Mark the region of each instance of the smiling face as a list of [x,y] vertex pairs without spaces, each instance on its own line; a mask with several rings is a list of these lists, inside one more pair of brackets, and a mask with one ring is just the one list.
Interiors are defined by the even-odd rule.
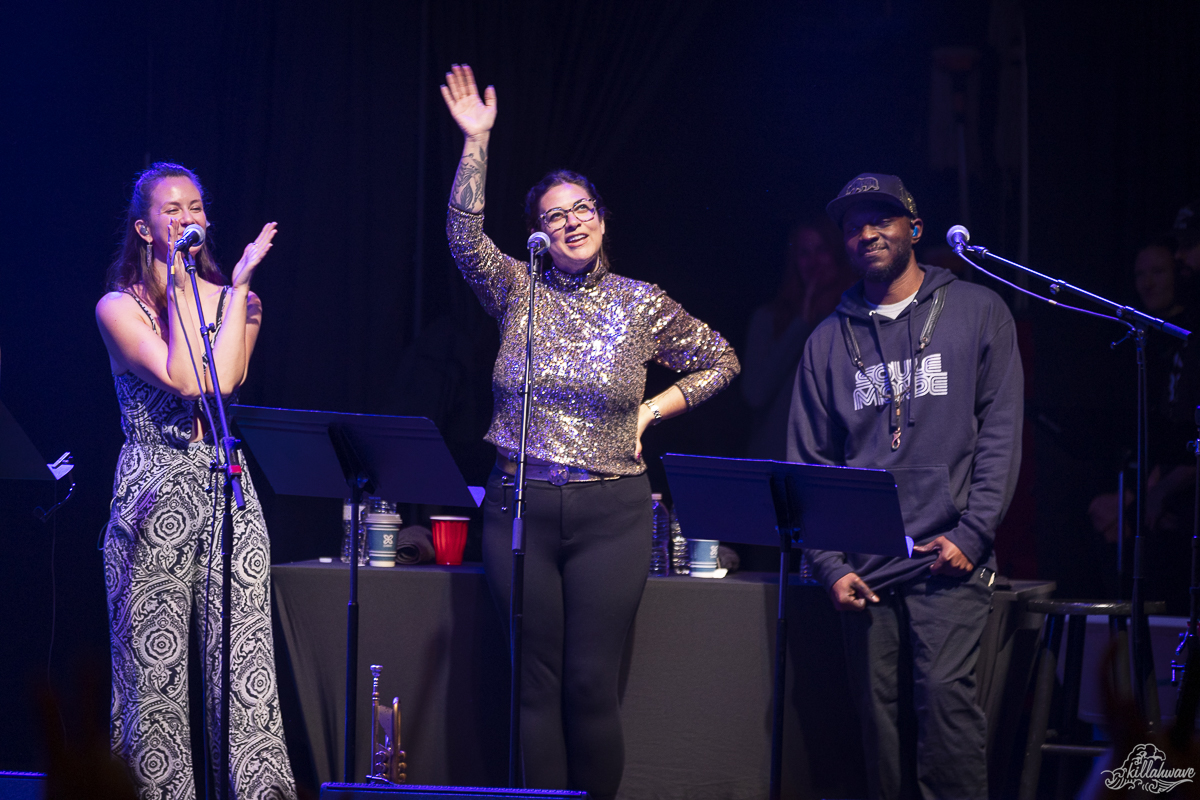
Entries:
[[[587,271],[593,266],[600,251],[605,230],[605,224],[599,212],[588,221],[580,221],[574,213],[567,213],[564,225],[550,231],[544,221],[540,229],[550,237],[549,253],[554,266],[563,272],[575,274]],[[539,212],[543,214],[552,209],[569,209],[581,200],[589,200],[591,196],[585,188],[571,183],[563,183],[552,187],[543,194],[539,202]]]
[[920,220],[911,218],[895,207],[884,203],[864,202],[855,205],[846,212],[842,221],[843,239],[848,257],[855,270],[870,283],[889,284],[915,262],[912,247],[919,240]]
[[[190,178],[172,176],[160,180],[153,189],[146,218],[136,222],[138,233],[144,240],[153,244],[155,260],[165,263],[169,257],[171,221],[176,221],[176,237],[188,225],[195,223],[207,229],[208,225],[201,192]],[[191,249],[194,255],[202,245]]]

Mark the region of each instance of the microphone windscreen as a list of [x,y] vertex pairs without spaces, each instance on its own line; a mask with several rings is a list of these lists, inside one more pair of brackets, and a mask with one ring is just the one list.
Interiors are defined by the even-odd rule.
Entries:
[[964,245],[969,242],[970,236],[968,229],[961,225],[955,225],[950,228],[947,233],[946,238],[947,243],[953,247]]
[[194,223],[187,226],[175,243],[174,247],[177,252],[184,248],[190,249],[203,244],[206,235],[205,228],[198,224]]
[[189,225],[184,229],[183,236],[194,240],[193,246],[201,244],[205,241],[206,234],[205,228],[198,224],[194,223]]

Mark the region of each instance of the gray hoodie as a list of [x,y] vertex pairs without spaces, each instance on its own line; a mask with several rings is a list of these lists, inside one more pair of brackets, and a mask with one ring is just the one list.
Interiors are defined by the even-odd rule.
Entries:
[[[957,280],[948,270],[922,265],[925,277],[915,299],[894,321],[873,313],[865,301],[861,281],[844,294],[836,313],[820,323],[808,340],[796,378],[788,431],[788,460],[797,462],[890,470],[896,480],[906,532],[919,545],[945,534],[974,565],[994,567],[993,539],[1013,494],[1020,462],[1024,383],[1013,318],[1000,297],[985,287]],[[876,592],[926,574],[936,555],[916,554],[910,559],[813,550],[809,552],[817,577],[828,587],[853,570]],[[923,349],[919,341],[939,287],[945,286],[944,306],[928,343]],[[863,369],[856,366],[843,329],[843,316],[850,320]]]

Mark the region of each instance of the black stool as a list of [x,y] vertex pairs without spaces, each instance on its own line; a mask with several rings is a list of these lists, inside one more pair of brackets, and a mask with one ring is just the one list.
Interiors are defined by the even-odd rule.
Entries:
[[[1109,744],[1089,739],[1080,741],[1076,736],[1086,620],[1087,615],[1109,616],[1110,632],[1119,641],[1113,680],[1118,693],[1129,693],[1131,685],[1127,622],[1132,610],[1130,602],[1035,599],[1024,604],[1027,611],[1046,615],[1037,667],[1035,688],[1019,791],[1017,800],[1034,800],[1037,791],[1043,754],[1090,757],[1103,755]],[[1052,699],[1065,620],[1067,631],[1067,648],[1060,707],[1060,717],[1054,729],[1048,730]],[[1148,719],[1156,726],[1160,715],[1152,656],[1147,641],[1146,655],[1149,672],[1145,693]],[[1145,614],[1164,614],[1166,603],[1154,601],[1144,603]],[[1057,794],[1062,792],[1062,763]]]

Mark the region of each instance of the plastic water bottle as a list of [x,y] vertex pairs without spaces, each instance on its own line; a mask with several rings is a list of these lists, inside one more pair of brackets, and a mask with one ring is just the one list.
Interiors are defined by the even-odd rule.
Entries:
[[377,497],[369,496],[367,506],[370,513],[397,514],[397,507],[395,502],[387,501]]
[[801,552],[801,558],[799,568],[799,579],[802,584],[807,584],[814,585],[819,583],[815,577],[814,571],[809,553],[806,550]]
[[678,575],[690,575],[690,558],[688,541],[682,534],[677,517],[672,514],[670,524],[670,542],[671,546],[670,565],[671,573]]
[[665,576],[669,574],[670,554],[670,513],[665,504],[661,493],[652,493],[652,547],[649,574],[653,576]]
[[[351,559],[352,541],[351,529],[352,525],[352,503],[348,500],[344,500],[343,507],[343,533],[341,559],[342,563],[349,564]],[[363,501],[360,505],[359,512],[359,533],[358,540],[360,545],[359,556],[359,566],[366,566],[368,562],[367,541],[365,530],[365,517],[369,507],[369,498],[364,496]]]

